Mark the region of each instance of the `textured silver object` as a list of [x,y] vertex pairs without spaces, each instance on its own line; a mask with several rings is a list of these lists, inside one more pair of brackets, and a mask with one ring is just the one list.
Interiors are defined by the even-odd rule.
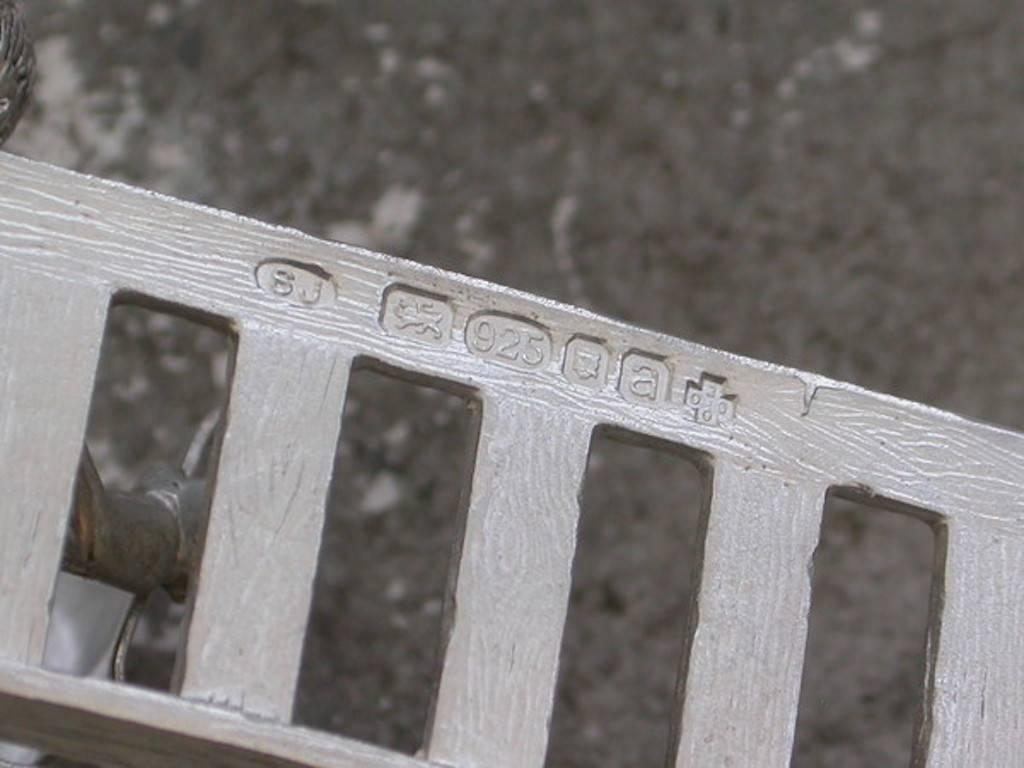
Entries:
[[13,131],[28,104],[34,76],[35,62],[33,50],[25,25],[20,4],[14,0],[0,0],[0,146],[4,143]]
[[[939,544],[915,768],[1015,768],[1024,749],[1024,436],[812,374],[721,352],[495,285],[0,154],[0,533],[0,735],[91,762],[162,768],[189,765],[360,768],[542,768],[575,551],[579,496],[594,430],[606,426],[625,439],[674,443],[702,457],[712,475],[698,592],[675,716],[671,763],[677,768],[787,768],[790,762],[810,603],[810,572],[826,493],[832,489],[924,517],[935,526]],[[195,581],[176,697],[57,676],[39,669],[105,319],[112,298],[123,293],[171,305],[237,332],[238,351],[199,578]],[[289,725],[349,372],[357,361],[472,393],[480,403],[479,436],[446,612],[441,669],[422,757],[410,757]]]
[[[69,574],[60,574],[55,581],[50,625],[41,662],[47,670],[77,676],[109,677],[117,632],[130,602],[130,596],[105,585],[83,580]],[[22,6],[13,0],[0,0],[0,146],[8,139],[28,105],[35,74],[35,58],[24,20]],[[34,765],[42,757],[38,751],[0,743],[0,766]]]

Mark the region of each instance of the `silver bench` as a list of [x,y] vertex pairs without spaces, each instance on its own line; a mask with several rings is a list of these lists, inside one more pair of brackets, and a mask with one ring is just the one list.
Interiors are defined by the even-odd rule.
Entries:
[[[1024,750],[1024,436],[817,376],[738,357],[475,280],[0,154],[0,536],[0,736],[95,762],[145,766],[261,766],[541,768],[544,759],[574,552],[580,490],[594,428],[607,425],[643,438],[682,444],[704,456],[714,472],[696,609],[678,702],[672,762],[677,768],[784,768],[790,764],[810,600],[810,571],[826,492],[837,487],[930,517],[939,533],[940,553],[929,634],[926,683],[914,765],[920,768],[1018,767]],[[54,675],[39,667],[107,309],[119,294],[165,304],[223,323],[238,336],[237,360],[204,553],[179,671],[180,698]],[[359,360],[473,392],[483,406],[472,484],[446,615],[442,667],[421,758],[409,757],[289,725],[329,485],[350,368]]]

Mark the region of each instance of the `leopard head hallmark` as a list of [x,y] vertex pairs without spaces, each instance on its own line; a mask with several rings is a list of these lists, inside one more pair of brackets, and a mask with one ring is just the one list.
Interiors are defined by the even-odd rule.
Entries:
[[17,0],[0,0],[0,146],[8,139],[28,104],[35,73],[35,58],[31,42],[28,36],[21,5]]

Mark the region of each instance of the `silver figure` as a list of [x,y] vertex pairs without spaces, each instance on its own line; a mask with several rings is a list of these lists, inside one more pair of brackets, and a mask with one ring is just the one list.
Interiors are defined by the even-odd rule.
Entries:
[[0,146],[8,139],[28,104],[35,71],[35,59],[32,45],[28,35],[20,3],[15,0],[0,0]]

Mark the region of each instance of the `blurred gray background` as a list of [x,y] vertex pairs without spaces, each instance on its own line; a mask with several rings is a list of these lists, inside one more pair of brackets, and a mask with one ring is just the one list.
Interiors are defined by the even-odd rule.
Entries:
[[[1008,426],[1024,428],[1024,356],[1020,355],[1024,149],[1024,5],[1006,0],[841,0],[561,1],[28,0],[41,65],[35,106],[8,147],[14,152],[496,281],[738,353],[807,369]],[[356,376],[345,422],[297,715],[303,723],[411,752],[418,749],[434,674],[440,603],[472,420],[460,399],[363,373]],[[601,439],[591,461],[549,765],[567,768],[661,765],[687,608],[702,480],[680,456],[629,448]],[[932,552],[932,532],[916,520],[833,501],[816,564],[814,606],[795,767],[907,766],[918,699]],[[126,307],[112,314],[89,433],[107,483],[131,488],[143,466],[178,457],[201,419],[221,404],[230,372],[230,345],[212,331]],[[134,681],[155,686],[166,680],[172,639],[151,635],[133,657]]]

